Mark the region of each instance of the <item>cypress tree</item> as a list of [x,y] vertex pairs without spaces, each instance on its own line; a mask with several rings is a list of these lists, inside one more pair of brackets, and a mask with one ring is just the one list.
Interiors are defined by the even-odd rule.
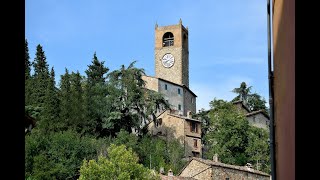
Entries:
[[43,50],[41,45],[40,44],[37,46],[36,55],[36,56],[33,63],[34,71],[34,80],[33,84],[34,84],[32,96],[33,105],[37,106],[44,107],[45,95],[46,91],[49,81],[49,74],[48,65],[46,59],[45,53]]
[[61,75],[60,88],[60,115],[61,123],[62,123],[64,127],[68,127],[71,123],[70,121],[71,103],[70,104],[71,96],[71,88],[70,79],[70,75],[67,68],[65,70],[65,74],[63,75]]
[[83,91],[81,82],[82,80],[82,78],[79,72],[77,70],[77,73],[72,72],[71,77],[70,75],[71,87],[70,91],[71,95],[70,100],[71,108],[70,117],[72,125],[78,132],[81,132],[83,130],[84,126],[84,115],[85,117],[84,110]]
[[42,125],[44,126],[43,129],[46,130],[53,130],[57,128],[58,125],[59,127],[59,109],[60,109],[59,105],[58,90],[55,85],[55,74],[54,69],[52,66],[50,74],[49,83],[46,90],[45,97],[43,115],[43,121]]
[[31,96],[32,92],[31,84],[32,79],[31,78],[31,65],[28,46],[27,38],[25,41],[25,106],[30,105]]
[[104,66],[104,61],[99,61],[95,53],[94,52],[94,56],[91,65],[88,65],[88,69],[85,72],[87,76],[86,86],[85,93],[85,107],[86,127],[87,127],[90,134],[98,134],[101,129],[101,122],[104,114],[102,108],[103,110],[105,105],[102,101],[105,99],[106,93],[105,91],[106,87],[105,81],[106,79],[105,75],[109,70],[110,69]]

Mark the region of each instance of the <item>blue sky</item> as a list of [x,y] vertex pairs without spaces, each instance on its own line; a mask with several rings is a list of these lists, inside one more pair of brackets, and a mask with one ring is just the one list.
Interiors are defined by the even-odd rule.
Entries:
[[99,60],[104,61],[106,66],[111,70],[119,69],[122,64],[128,66],[133,60],[137,60],[136,67],[144,68],[147,75],[155,76],[154,58],[154,29],[156,22],[160,26],[178,24],[181,17],[183,25],[188,27],[189,31],[189,87],[197,96],[197,109],[209,109],[209,102],[215,98],[229,100],[237,95],[231,92],[233,88],[238,87],[242,81],[253,87],[251,92],[256,92],[268,100],[267,38],[267,23],[266,0],[163,0],[159,1],[145,0],[70,0],[66,1],[48,0],[27,0],[25,8],[25,36],[28,41],[31,60],[35,57],[36,45],[41,44],[45,52],[50,68],[54,66],[57,83],[60,79],[60,75],[64,74],[66,68],[70,71],[78,71],[85,76],[85,71],[92,60],[95,51]]

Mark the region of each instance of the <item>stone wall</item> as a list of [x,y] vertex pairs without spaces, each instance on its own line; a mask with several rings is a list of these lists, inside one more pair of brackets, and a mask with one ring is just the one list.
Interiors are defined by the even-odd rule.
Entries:
[[[254,169],[249,170],[244,167],[239,166],[235,166],[221,163],[216,163],[208,164],[192,159],[188,165],[183,169],[179,176],[186,177],[192,177],[196,179],[203,180],[213,180],[211,179],[218,180],[225,180],[229,177],[229,180],[270,180],[270,176],[266,174],[259,171],[253,170]],[[209,160],[204,160],[207,161]]]
[[158,88],[159,84],[158,79],[154,77],[148,76],[143,75],[142,78],[145,81],[146,85],[145,83],[145,88],[158,92],[159,90],[159,86]]
[[[185,126],[185,134],[189,136],[201,138],[201,125],[200,121],[188,120],[188,119],[183,123],[185,123],[184,128]],[[191,127],[189,126],[191,126],[191,122],[193,122],[197,124],[197,132],[194,132],[190,131]]]
[[196,97],[188,91],[189,90],[184,89],[184,115],[187,115],[187,112],[190,111],[193,113],[191,114],[195,114],[196,112]]
[[255,114],[247,117],[248,120],[251,125],[256,127],[261,128],[268,130],[269,130],[269,119],[265,117],[262,113],[257,113],[259,114]]
[[[168,26],[156,27],[155,32],[155,76],[181,85],[183,84],[189,87],[189,61],[188,38],[188,30],[184,28],[182,24],[178,23],[180,24]],[[174,65],[169,68],[163,67],[161,60],[163,56],[168,53],[171,53],[174,57]],[[174,37],[174,45],[172,46],[163,47],[162,41],[163,35],[167,32],[171,32]]]
[[[182,87],[171,83],[159,80],[159,92],[163,94],[166,100],[168,100],[169,103],[173,109],[178,110],[178,105],[180,104],[181,106],[181,110],[180,110],[183,114],[184,110],[184,106],[185,107],[183,102],[184,98],[184,91]],[[165,90],[165,85],[167,85],[167,90]],[[180,94],[178,94],[178,89],[180,89]]]
[[[188,157],[189,157],[189,154],[192,158],[193,154],[192,152],[197,152],[199,153],[199,157],[202,157],[202,145],[201,138],[197,137],[193,137],[187,136],[185,138],[185,156]],[[197,140],[197,147],[194,146],[194,140]]]
[[212,166],[212,179],[221,180],[226,180],[226,178],[229,178],[231,180],[270,180],[270,176],[266,176],[249,172],[245,171],[241,171],[236,169],[231,169],[223,167],[216,166]]
[[182,145],[183,143],[184,145],[184,136],[185,138],[184,131],[184,119],[167,114],[167,111],[166,111],[159,116],[158,119],[162,118],[162,123],[157,125],[152,122],[148,125],[148,129],[151,134],[153,135],[157,135],[165,137],[167,140],[178,139]]

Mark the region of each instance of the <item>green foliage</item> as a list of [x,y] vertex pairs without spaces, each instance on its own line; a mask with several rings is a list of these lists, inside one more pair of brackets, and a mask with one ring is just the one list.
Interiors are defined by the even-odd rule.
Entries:
[[84,158],[91,159],[97,157],[97,152],[101,151],[102,145],[106,146],[106,144],[100,141],[105,141],[103,138],[99,141],[93,138],[85,136],[82,137],[78,134],[72,131],[68,131],[52,133],[45,133],[38,131],[37,127],[32,130],[31,134],[26,136],[25,141],[25,169],[26,177],[31,176],[37,179],[64,179],[77,176],[78,171]]
[[252,111],[263,110],[267,115],[268,113],[268,108],[266,106],[266,100],[258,94],[256,93],[252,93],[254,94],[250,94],[250,96],[248,98],[248,102],[247,104],[250,110]]
[[166,141],[162,139],[157,137],[153,137],[145,135],[140,139],[137,152],[138,153],[140,158],[140,162],[146,167],[148,167],[157,171],[159,171],[161,166],[162,167],[163,167],[166,173],[169,169],[172,169],[173,173],[176,174],[181,170],[184,165],[185,165],[186,161],[183,161],[182,159],[184,155],[184,149],[182,145],[177,141],[179,140]]
[[33,100],[30,104],[42,107],[44,107],[45,95],[47,87],[49,83],[49,78],[50,78],[48,66],[46,58],[45,53],[43,50],[41,45],[39,44],[36,49],[36,56],[33,63],[34,70],[33,81],[33,87],[32,94],[30,100]]
[[26,38],[25,43],[25,80],[29,79],[31,76],[30,72],[31,70],[31,66],[29,52],[28,43]]
[[70,118],[69,116],[70,123],[70,127],[71,127],[78,132],[80,132],[84,129],[85,125],[84,103],[83,94],[84,96],[83,90],[81,84],[82,78],[79,72],[76,73],[72,72],[72,74],[70,76],[70,103],[69,101],[70,107],[70,113],[69,111]]
[[234,88],[232,92],[239,94],[231,101],[235,102],[234,101],[242,100],[243,102],[249,109],[251,111],[263,110],[265,112],[263,113],[270,114],[267,112],[269,112],[268,108],[266,106],[266,100],[258,94],[257,93],[253,93],[252,95],[251,90],[252,86],[248,87],[247,86],[245,82],[242,82],[239,88]]
[[243,103],[247,103],[247,100],[248,96],[250,93],[252,86],[248,87],[247,88],[247,84],[244,82],[241,83],[239,88],[235,88],[231,91],[238,94],[239,95],[235,98],[238,100],[241,100],[245,102]]
[[209,114],[210,118],[210,126],[209,130],[204,138],[208,142],[208,146],[210,147],[209,151],[205,153],[205,156],[210,159],[212,158],[214,154],[218,154],[222,162],[230,164],[240,165],[244,165],[248,162],[248,158],[245,152],[246,148],[248,145],[248,140],[247,133],[249,126],[248,122],[245,116],[240,112],[236,110],[232,103],[221,100],[214,99],[210,104],[212,109]]
[[93,134],[97,136],[104,136],[102,129],[102,120],[105,116],[106,108],[107,104],[106,103],[106,98],[107,94],[106,87],[106,79],[105,75],[110,69],[104,66],[104,61],[100,62],[97,57],[95,52],[93,57],[92,64],[88,66],[88,68],[85,72],[87,75],[87,79],[84,94],[84,108],[86,123],[85,125],[86,129],[86,133]]
[[60,109],[61,107],[60,116],[61,122],[63,127],[66,127],[62,129],[64,130],[70,125],[71,125],[71,103],[71,87],[70,76],[69,72],[67,68],[65,68],[65,74],[63,75],[61,75],[60,88],[60,95],[59,93],[60,101]]
[[25,106],[30,105],[31,101],[32,88],[32,84],[33,80],[30,73],[31,71],[31,65],[29,53],[28,44],[27,40],[25,40]]
[[120,132],[117,133],[117,137],[113,139],[115,140],[112,142],[116,145],[124,145],[129,148],[131,148],[135,151],[137,151],[138,145],[138,136],[135,135],[131,133],[131,134],[123,129],[121,129]]
[[210,160],[217,153],[220,161],[225,163],[243,166],[247,163],[255,164],[257,169],[257,163],[261,164],[258,169],[270,174],[269,147],[268,141],[269,135],[266,130],[249,125],[248,121],[242,112],[237,110],[235,106],[230,102],[215,99],[210,102],[211,109],[209,113],[210,120],[210,125],[206,134],[203,138],[206,143],[207,141],[206,147],[207,151],[204,152],[204,156]]
[[114,179],[124,180],[131,179],[161,179],[155,175],[151,173],[151,171],[144,167],[140,164],[138,164],[138,156],[133,152],[131,148],[126,149],[125,145],[117,146],[112,143],[108,150],[108,157],[99,156],[97,161],[95,160],[90,160],[88,161],[84,160],[82,165],[80,169],[80,175],[79,180],[90,179],[94,180],[107,179],[105,180]]
[[255,165],[255,169],[257,169],[263,171],[267,173],[271,173],[270,160],[270,150],[269,137],[269,133],[264,129],[259,128],[251,126],[250,128],[249,126],[248,139],[248,146],[246,149],[246,154],[247,152],[249,158],[249,162],[254,165]]
[[168,105],[160,94],[152,92],[146,91],[144,87],[145,82],[143,81],[142,76],[145,70],[134,67],[135,61],[126,68],[123,64],[119,70],[112,71],[108,76],[109,80],[108,85],[108,91],[107,102],[109,102],[109,108],[106,113],[106,117],[103,121],[103,127],[112,131],[113,134],[120,131],[120,129],[124,129],[129,132],[131,132],[133,127],[138,133],[138,134],[142,134],[143,127],[141,125],[147,123],[146,119],[150,116],[154,116],[154,113],[156,113],[156,109],[160,109],[160,106],[168,107]]
[[46,91],[44,105],[44,110],[42,115],[42,119],[39,125],[42,127],[40,128],[46,131],[53,131],[57,129],[57,126],[59,118],[60,103],[58,95],[58,91],[56,87],[55,86],[55,77],[54,68],[52,67],[50,74],[49,84],[48,85]]

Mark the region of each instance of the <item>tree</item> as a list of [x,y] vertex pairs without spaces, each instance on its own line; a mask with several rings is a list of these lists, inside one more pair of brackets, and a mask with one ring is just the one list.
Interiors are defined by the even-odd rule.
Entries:
[[25,137],[25,173],[26,177],[30,176],[36,179],[68,179],[77,177],[80,167],[82,163],[83,159],[92,159],[97,158],[97,151],[100,151],[102,146],[107,146],[105,139],[96,140],[96,139],[91,137],[85,136],[80,137],[80,134],[70,130],[66,131],[54,132],[43,132],[39,131],[38,127],[35,127],[30,134]]
[[137,153],[139,154],[140,162],[146,167],[159,171],[161,167],[167,172],[170,168],[176,175],[181,170],[186,163],[183,159],[184,155],[184,148],[178,140],[173,140],[167,141],[158,137],[154,136],[144,135],[139,140]]
[[57,124],[59,124],[60,102],[59,104],[58,90],[55,85],[55,74],[53,66],[50,73],[50,75],[49,84],[48,84],[45,95],[43,112],[42,119],[43,119],[40,125],[41,125],[42,129],[46,131],[52,131],[57,130]]
[[109,81],[108,84],[108,91],[107,102],[111,102],[105,118],[103,122],[103,128],[110,130],[111,134],[113,134],[120,131],[120,129],[124,129],[129,132],[132,132],[133,129],[137,131],[138,134],[141,134],[144,126],[148,121],[156,112],[161,107],[167,108],[169,105],[159,93],[146,90],[144,87],[145,83],[142,78],[142,75],[144,75],[144,69],[141,69],[134,67],[135,61],[126,68],[123,64],[119,70],[115,70],[108,74]]
[[244,82],[243,82],[241,83],[239,88],[235,88],[231,91],[238,94],[238,96],[233,100],[242,100],[246,105],[248,96],[250,93],[250,91],[252,87],[253,86],[247,87],[247,84]]
[[41,106],[39,107],[44,107],[45,95],[47,87],[49,83],[50,74],[49,73],[48,65],[46,59],[45,53],[43,50],[42,46],[39,44],[38,46],[37,44],[36,55],[36,56],[33,63],[34,70],[34,74],[33,76],[34,80],[33,85],[34,86],[32,96],[31,98],[32,102],[31,104],[34,105]]
[[235,101],[242,100],[243,102],[249,109],[251,111],[263,110],[267,115],[269,111],[267,107],[266,106],[266,102],[264,98],[259,95],[260,94],[254,93],[252,95],[251,90],[252,86],[248,87],[247,86],[245,82],[242,82],[239,88],[234,88],[232,92],[239,94],[231,101]]
[[266,113],[268,114],[268,108],[266,106],[266,100],[258,94],[257,93],[253,93],[252,95],[251,93],[248,99],[248,103],[247,103],[250,110],[253,111],[262,110]]
[[271,173],[270,158],[269,134],[265,129],[259,128],[252,126],[249,127],[248,136],[248,146],[246,149],[246,153],[248,154],[249,160],[250,163],[255,165],[255,169],[263,171],[267,173]]
[[70,116],[69,118],[73,128],[78,132],[81,132],[85,127],[84,128],[85,124],[84,103],[83,94],[84,96],[83,90],[81,84],[82,78],[79,72],[77,70],[77,73],[72,72],[70,76]]
[[138,164],[138,156],[133,152],[131,148],[127,149],[125,145],[117,146],[112,143],[108,150],[108,157],[99,156],[97,161],[95,160],[90,160],[88,161],[84,160],[82,165],[80,169],[80,175],[79,180],[90,179],[96,180],[105,179],[117,179],[121,180],[121,179],[125,180],[130,179],[160,179],[159,177],[151,173],[151,171],[144,167],[140,164]]
[[25,106],[30,105],[31,101],[32,90],[32,86],[31,71],[31,65],[28,46],[27,38],[25,41]]
[[25,80],[29,79],[31,76],[31,65],[29,53],[28,44],[27,39],[25,39]]
[[244,114],[236,110],[236,107],[231,103],[226,101],[214,99],[214,100],[210,102],[211,110],[209,114],[211,127],[210,126],[208,131],[204,138],[207,141],[209,149],[208,152],[205,152],[205,156],[210,159],[217,153],[222,162],[232,164],[243,166],[248,162],[248,157],[245,152],[248,145],[248,138],[247,133],[249,126],[249,124]]
[[63,129],[66,130],[67,127],[72,126],[71,117],[71,90],[70,75],[67,68],[65,68],[65,74],[63,75],[61,75],[60,86],[60,102],[61,102],[60,106],[61,110],[60,113],[60,117]]
[[88,68],[85,72],[87,76],[84,99],[85,114],[86,124],[85,123],[87,133],[92,134],[99,136],[105,136],[102,132],[102,119],[104,118],[107,104],[106,99],[107,94],[106,83],[106,79],[105,75],[110,69],[104,66],[104,61],[99,61],[95,52],[93,57],[92,64],[88,66]]

